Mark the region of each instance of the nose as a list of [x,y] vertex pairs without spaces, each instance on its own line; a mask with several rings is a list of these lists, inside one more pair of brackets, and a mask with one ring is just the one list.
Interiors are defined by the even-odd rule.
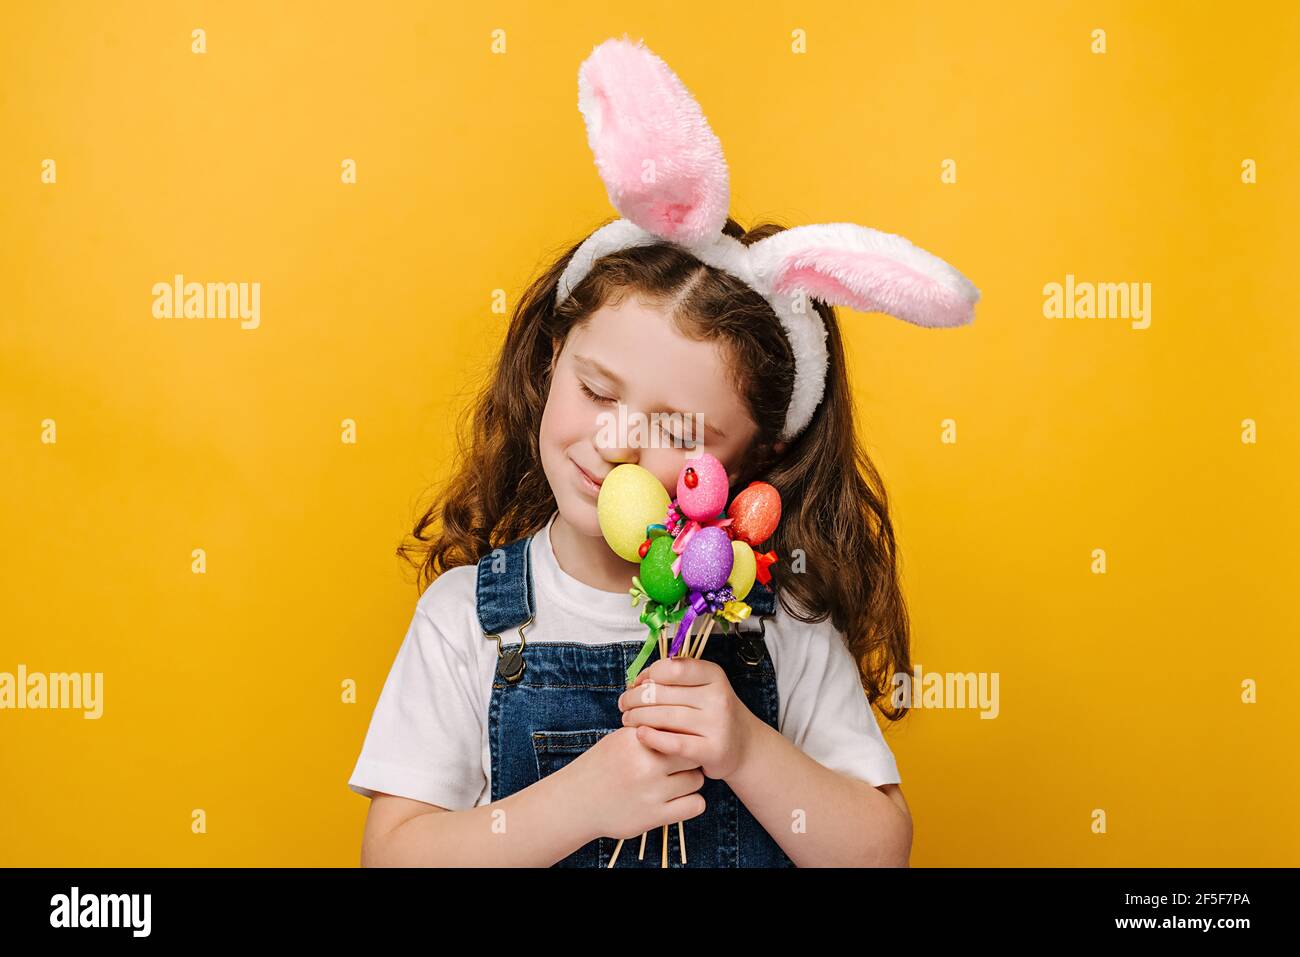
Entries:
[[592,442],[605,460],[614,464],[639,463],[639,449],[635,434],[637,430],[630,421],[632,417],[628,412],[626,405],[619,403],[617,413],[598,417]]

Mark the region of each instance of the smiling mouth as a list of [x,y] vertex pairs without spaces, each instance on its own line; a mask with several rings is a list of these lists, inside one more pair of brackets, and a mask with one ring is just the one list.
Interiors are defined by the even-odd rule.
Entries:
[[593,486],[598,490],[601,486],[602,482],[596,479],[579,466],[576,462],[573,463],[586,482]]

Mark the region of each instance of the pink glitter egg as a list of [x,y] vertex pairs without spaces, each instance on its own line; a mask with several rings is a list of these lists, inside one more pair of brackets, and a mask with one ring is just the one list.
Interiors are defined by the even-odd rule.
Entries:
[[723,528],[711,526],[697,530],[692,536],[682,553],[680,572],[682,578],[688,588],[699,592],[721,589],[727,582],[735,559],[730,537]]
[[698,457],[687,461],[679,476],[677,484],[677,507],[682,514],[693,521],[704,522],[717,518],[726,506],[729,489],[729,483],[725,468],[717,458],[708,453],[703,453]]

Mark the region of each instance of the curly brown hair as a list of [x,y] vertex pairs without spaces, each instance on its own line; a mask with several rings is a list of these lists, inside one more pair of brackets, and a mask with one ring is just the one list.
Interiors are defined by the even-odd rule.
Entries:
[[[555,303],[555,285],[580,243],[573,245],[528,286],[514,309],[499,360],[476,401],[464,409],[457,424],[458,465],[400,545],[397,554],[416,568],[420,592],[447,569],[475,563],[491,550],[542,529],[557,504],[541,466],[538,437],[549,388],[553,347],[604,305],[630,293],[668,307],[681,333],[697,340],[722,340],[730,351],[733,382],[759,428],[731,493],[760,478],[776,487],[783,502],[782,519],[768,546],[782,558],[776,570],[778,596],[789,615],[808,624],[829,618],[846,639],[869,699],[889,720],[898,720],[909,710],[889,701],[892,675],[911,672],[908,617],[898,578],[895,540],[882,479],[857,438],[840,332],[833,307],[811,300],[826,325],[829,362],[824,396],[807,428],[787,448],[777,444],[794,381],[793,354],[774,311],[763,297],[733,276],[704,264],[680,246],[667,242],[630,248],[602,257],[559,307]],[[748,231],[729,218],[723,231],[747,245],[786,229],[768,222]],[[793,556],[804,568],[791,568]]]

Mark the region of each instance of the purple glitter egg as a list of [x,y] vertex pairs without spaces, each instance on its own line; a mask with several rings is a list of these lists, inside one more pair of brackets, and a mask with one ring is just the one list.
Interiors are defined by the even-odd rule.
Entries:
[[682,579],[691,590],[700,591],[716,590],[725,585],[732,569],[734,556],[730,538],[724,529],[717,527],[706,527],[694,532],[683,553],[680,571]]

